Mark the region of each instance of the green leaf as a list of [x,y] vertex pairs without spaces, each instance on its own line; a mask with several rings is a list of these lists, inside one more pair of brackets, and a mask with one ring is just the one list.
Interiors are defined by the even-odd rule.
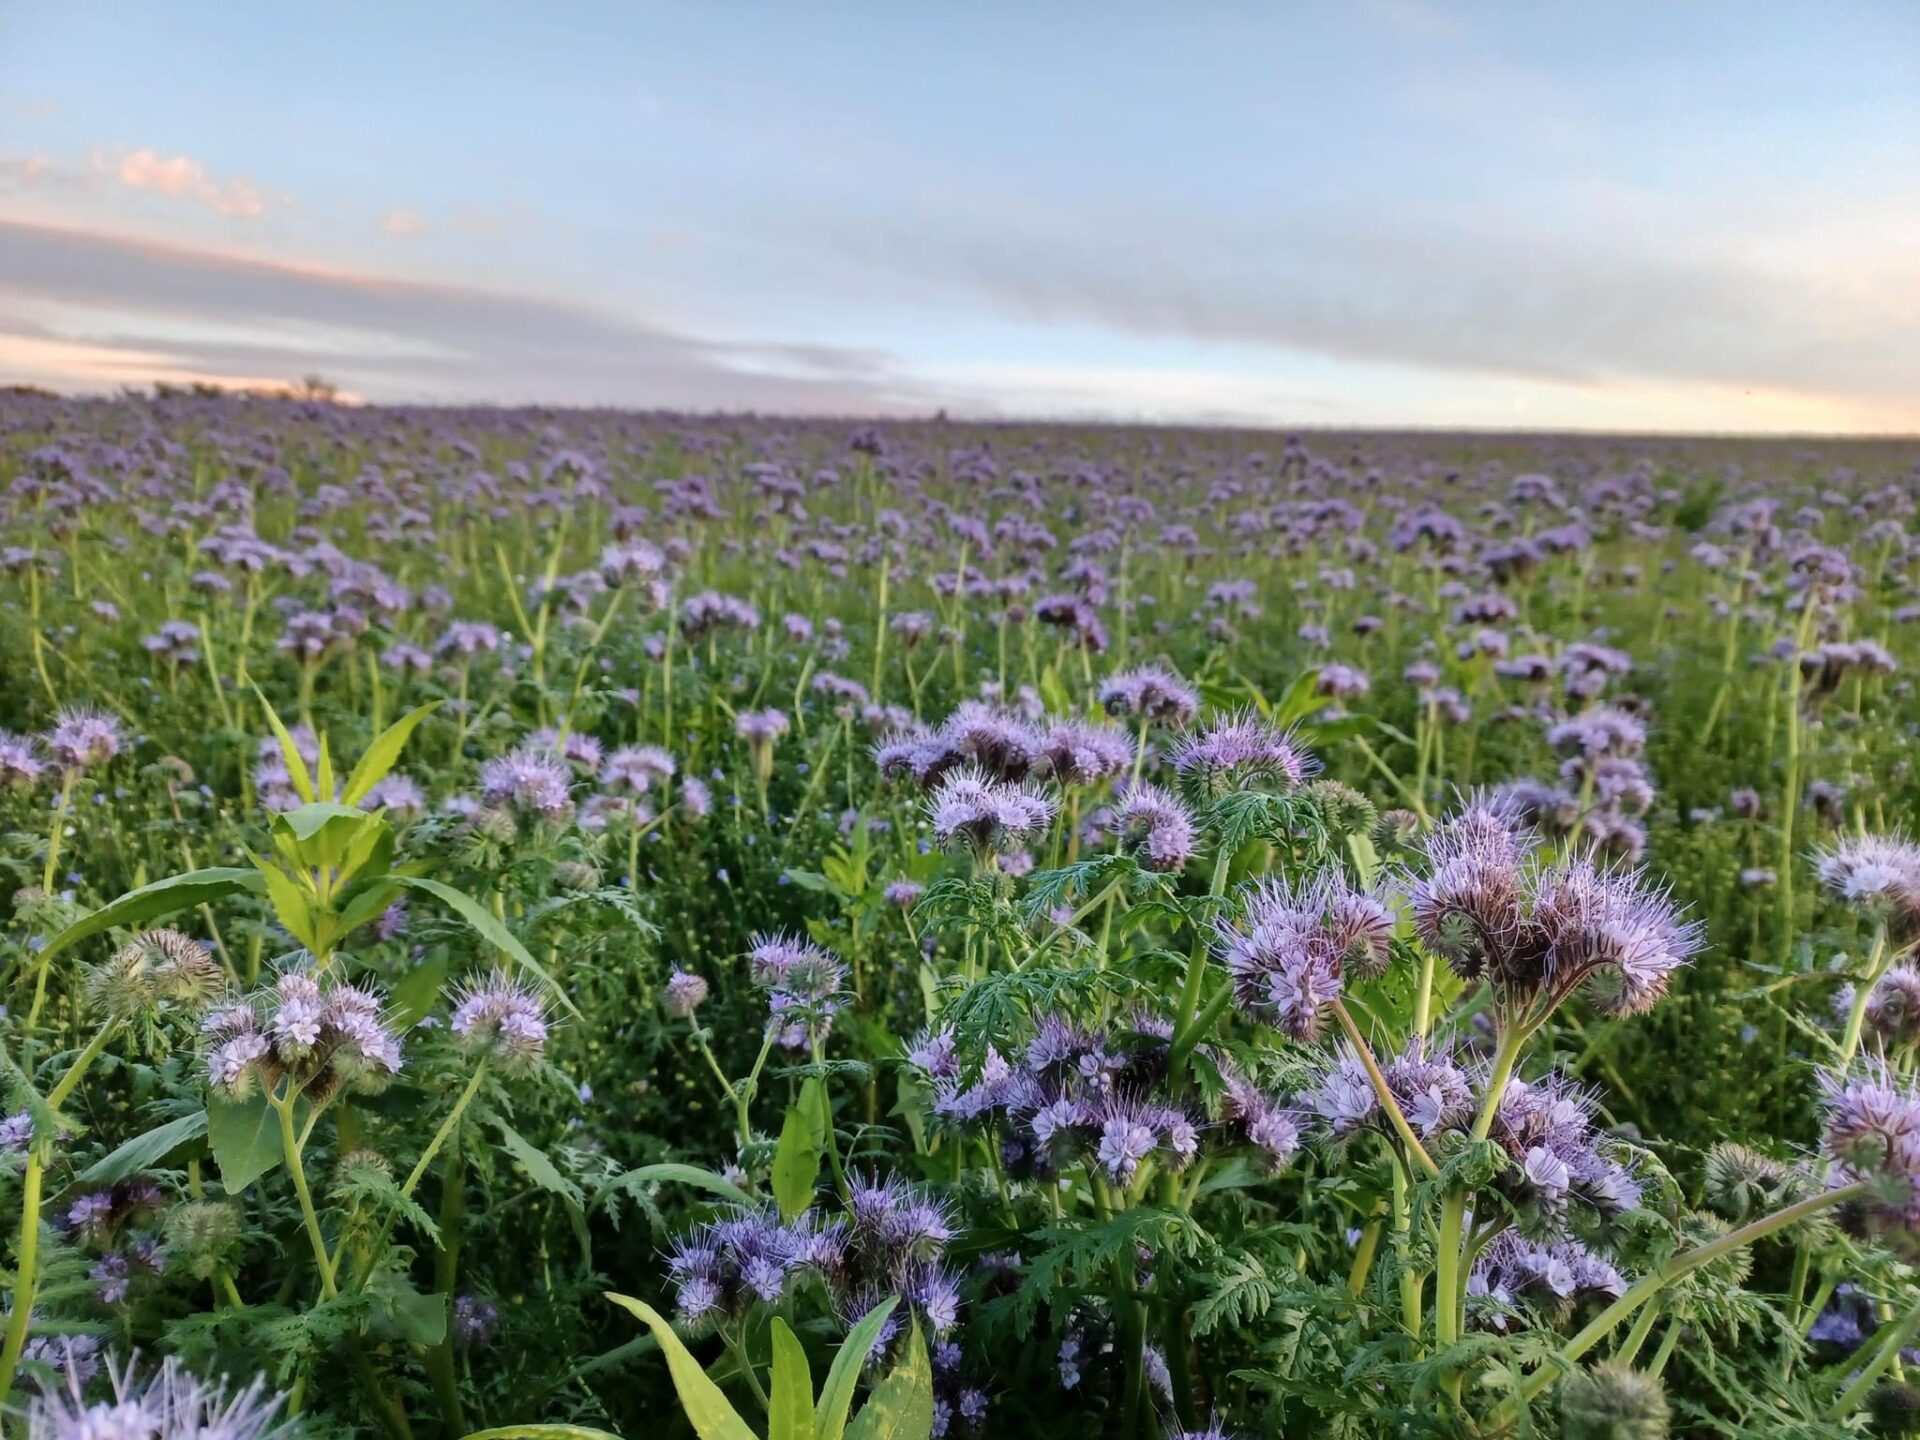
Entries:
[[811,1375],[805,1351],[785,1320],[776,1315],[771,1322],[772,1356],[772,1381],[767,1440],[813,1440],[815,1424]]
[[319,749],[314,777],[315,797],[331,797],[336,791],[333,765],[328,737],[323,733],[319,738]]
[[270,727],[279,742],[292,787],[304,803],[311,804],[317,797],[314,782],[298,747],[271,704],[256,684],[253,689],[263,708]]
[[281,1164],[284,1158],[277,1114],[263,1095],[255,1095],[251,1100],[237,1102],[210,1097],[207,1112],[207,1134],[227,1193],[236,1195]]
[[376,1303],[376,1315],[398,1336],[411,1343],[426,1346],[440,1345],[445,1339],[448,1325],[448,1298],[440,1293],[421,1293],[402,1277],[389,1273],[389,1277],[375,1282],[368,1290]]
[[144,1170],[155,1168],[171,1151],[208,1134],[209,1117],[206,1111],[196,1111],[131,1138],[77,1176],[78,1181],[90,1184],[105,1184],[120,1180]]
[[498,1130],[509,1153],[533,1181],[542,1188],[578,1202],[581,1193],[577,1184],[561,1173],[546,1153],[531,1143],[498,1114],[491,1114],[490,1118]]
[[588,1427],[566,1424],[526,1424],[500,1427],[470,1433],[462,1440],[623,1440],[617,1434]]
[[449,960],[445,947],[435,947],[420,964],[407,971],[391,987],[392,1022],[400,1032],[409,1031],[432,1010],[446,982]]
[[824,1150],[811,1107],[795,1105],[788,1108],[771,1169],[771,1185],[783,1217],[789,1220],[807,1209],[812,1201]]
[[240,892],[264,894],[265,883],[256,869],[234,867],[215,867],[184,873],[131,891],[69,925],[50,940],[38,957],[42,963],[81,940],[116,926],[132,926]]
[[413,730],[442,703],[434,701],[415,709],[398,720],[373,741],[350,775],[341,799],[349,805],[357,805],[392,770]]
[[815,1414],[814,1440],[842,1440],[852,1399],[860,1376],[887,1320],[898,1304],[898,1297],[890,1297],[873,1309],[853,1327],[836,1356],[821,1390]]
[[487,942],[506,954],[545,985],[552,998],[577,1018],[583,1018],[580,1011],[546,971],[533,958],[522,943],[487,909],[470,896],[452,886],[430,878],[395,873],[390,878],[394,884],[429,895],[441,901]]
[[933,1421],[933,1395],[931,1367],[925,1344],[916,1321],[910,1333],[907,1358],[876,1387],[848,1430],[848,1440],[930,1440]]
[[297,940],[310,949],[316,949],[317,933],[316,918],[310,897],[295,880],[276,866],[268,865],[260,871],[272,907],[282,926]]
[[644,1302],[610,1291],[606,1298],[628,1310],[648,1326],[666,1357],[672,1379],[683,1409],[700,1440],[757,1440],[755,1434],[706,1374],[664,1318]]
[[753,1197],[718,1173],[688,1164],[665,1162],[641,1167],[625,1172],[606,1183],[599,1193],[605,1195],[620,1190],[635,1190],[655,1182],[678,1182],[698,1187],[744,1205],[754,1205]]

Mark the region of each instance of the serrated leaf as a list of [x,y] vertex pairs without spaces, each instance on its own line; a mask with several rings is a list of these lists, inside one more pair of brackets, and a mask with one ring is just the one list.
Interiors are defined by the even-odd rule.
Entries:
[[511,932],[491,912],[470,896],[454,887],[427,877],[394,873],[390,878],[393,884],[434,897],[449,908],[484,940],[507,955],[519,966],[542,982],[551,998],[577,1018],[583,1018],[573,1002]]
[[399,719],[372,742],[349,777],[341,799],[349,805],[357,805],[391,771],[413,731],[442,702],[434,701],[415,709]]
[[609,1291],[608,1300],[628,1310],[649,1327],[667,1360],[670,1373],[683,1410],[701,1440],[757,1440],[756,1436],[704,1371],[665,1319],[644,1302]]
[[815,1412],[814,1440],[842,1440],[852,1399],[861,1373],[886,1323],[898,1304],[898,1297],[889,1297],[864,1316],[851,1330],[836,1356],[820,1392]]
[[813,1440],[815,1419],[811,1375],[804,1349],[785,1320],[777,1315],[771,1320],[772,1375],[767,1440]]
[[107,1184],[156,1167],[169,1153],[183,1145],[206,1136],[209,1128],[209,1117],[207,1111],[196,1111],[133,1137],[80,1173],[75,1179],[88,1184]]
[[214,867],[176,875],[129,892],[76,921],[54,936],[38,954],[42,963],[82,940],[116,926],[132,926],[237,893],[264,894],[265,884],[257,870],[238,867]]
[[848,1430],[848,1440],[930,1440],[934,1415],[931,1365],[917,1321],[910,1331],[906,1358],[874,1390]]

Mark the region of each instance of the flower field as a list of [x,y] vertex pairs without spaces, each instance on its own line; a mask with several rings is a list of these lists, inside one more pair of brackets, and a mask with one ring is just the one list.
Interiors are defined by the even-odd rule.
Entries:
[[1912,842],[1920,451],[1912,443],[1258,432],[759,420],[581,411],[382,409],[188,394],[92,401],[0,393],[0,1288],[0,1434],[923,1440],[927,1437],[1850,1436],[1920,1428],[1919,847]]

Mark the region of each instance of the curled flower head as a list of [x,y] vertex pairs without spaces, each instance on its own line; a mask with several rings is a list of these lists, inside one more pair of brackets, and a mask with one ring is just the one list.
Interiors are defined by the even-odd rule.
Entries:
[[1045,831],[1055,817],[1056,805],[1050,797],[1027,785],[995,780],[979,769],[971,766],[942,779],[935,787],[926,807],[937,839],[944,845],[964,841],[980,855],[1014,849]]
[[323,985],[301,971],[290,971],[280,975],[273,986],[240,1001],[217,1006],[205,1016],[200,1027],[207,1043],[207,1082],[231,1099],[245,1099],[258,1084],[273,1089],[284,1076],[317,1100],[346,1085],[361,1091],[377,1091],[401,1068],[400,1038],[386,1025],[379,996],[361,987],[336,981]]
[[771,1023],[780,1044],[790,1049],[807,1049],[826,1040],[839,1009],[847,971],[837,958],[820,947],[792,936],[773,934],[756,937],[748,954],[752,983],[767,992]]
[[0,790],[22,790],[30,788],[38,782],[46,767],[36,752],[36,743],[33,737],[17,735],[0,730]]
[[1221,926],[1215,948],[1231,975],[1236,1001],[1244,1011],[1296,1039],[1311,1040],[1323,1032],[1349,972],[1366,979],[1381,974],[1388,964],[1394,919],[1391,911],[1370,893],[1353,888],[1337,872],[1297,886],[1272,879],[1259,884],[1248,899],[1244,924]]
[[549,747],[531,743],[489,760],[481,767],[480,788],[486,803],[518,814],[556,822],[566,821],[574,810],[570,793],[573,777],[569,764]]
[[1162,788],[1145,783],[1127,786],[1124,794],[1110,812],[1107,828],[1138,854],[1147,868],[1163,871],[1183,870],[1195,847],[1195,826],[1192,814],[1180,799]]
[[1684,920],[1664,890],[1650,886],[1636,874],[1606,870],[1588,856],[1544,875],[1532,919],[1546,946],[1553,987],[1564,994],[1590,978],[1589,995],[1599,1008],[1616,1015],[1645,1013],[1664,994],[1670,977],[1701,946],[1702,932],[1698,923]]
[[1877,918],[1885,918],[1903,939],[1920,930],[1920,845],[1896,836],[1856,836],[1841,840],[1816,858],[1816,872],[1821,884],[1831,893]]
[[663,1003],[669,1015],[677,1019],[690,1018],[709,995],[709,985],[705,978],[696,974],[676,969],[672,973],[663,989]]
[[1099,703],[1111,713],[1128,715],[1172,729],[1184,728],[1193,718],[1199,708],[1199,697],[1195,691],[1171,671],[1157,665],[1147,665],[1111,677],[1101,684],[1098,694]]
[[549,1033],[542,1000],[533,992],[497,970],[469,988],[459,998],[449,1028],[468,1052],[482,1054],[506,1070],[523,1070],[531,1068],[543,1054]]
[[1124,772],[1133,761],[1133,746],[1126,735],[1112,726],[1078,721],[1061,721],[1050,726],[1040,740],[1038,751],[1047,773],[1059,784],[1091,785]]
[[96,768],[110,761],[120,752],[123,742],[119,721],[104,712],[81,708],[62,710],[45,737],[46,746],[56,763],[65,771],[77,773]]

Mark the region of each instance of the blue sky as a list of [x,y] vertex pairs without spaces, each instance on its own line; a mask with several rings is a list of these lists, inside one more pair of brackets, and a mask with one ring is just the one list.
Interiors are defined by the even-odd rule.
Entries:
[[0,0],[0,377],[92,390],[158,378],[277,382],[316,370],[365,399],[534,401],[788,410],[1220,420],[1278,425],[1382,424],[1812,431],[1920,431],[1920,8],[1907,4],[1519,6],[1376,0],[1313,6],[587,4],[37,5]]

